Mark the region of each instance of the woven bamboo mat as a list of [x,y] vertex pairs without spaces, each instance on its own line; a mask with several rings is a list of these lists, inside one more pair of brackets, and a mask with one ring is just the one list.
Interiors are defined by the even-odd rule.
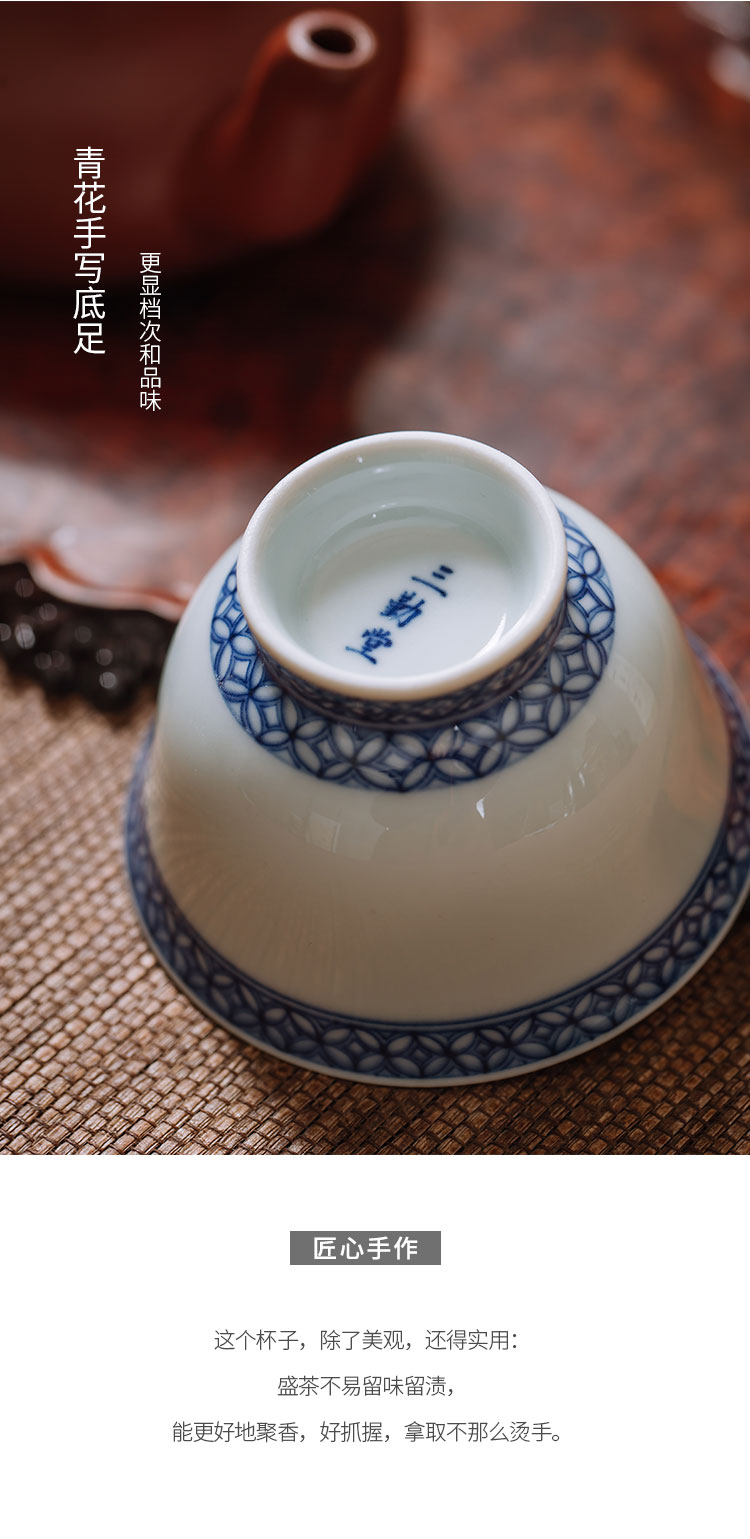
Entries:
[[747,1007],[750,996],[750,909],[699,977],[658,1013],[612,1043],[567,1064],[507,1082],[458,1090],[404,1091],[351,1084],[296,1069],[248,1047],[202,1017],[165,976],[143,941],[131,908],[121,856],[122,812],[132,759],[153,705],[145,700],[124,724],[101,717],[79,700],[51,706],[31,684],[12,684],[3,675],[0,684],[2,819],[0,846],[0,1148],[3,1152],[41,1154],[122,1153],[555,1153],[738,1152],[750,1150]]

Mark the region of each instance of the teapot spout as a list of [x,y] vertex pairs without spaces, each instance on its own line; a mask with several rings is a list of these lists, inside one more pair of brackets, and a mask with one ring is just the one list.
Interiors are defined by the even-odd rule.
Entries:
[[183,211],[197,234],[244,241],[249,245],[287,241],[309,233],[323,225],[344,201],[361,169],[378,149],[389,121],[397,87],[401,59],[384,74],[378,38],[372,27],[356,16],[340,10],[306,10],[273,30],[256,56],[240,96],[204,134],[185,167]]

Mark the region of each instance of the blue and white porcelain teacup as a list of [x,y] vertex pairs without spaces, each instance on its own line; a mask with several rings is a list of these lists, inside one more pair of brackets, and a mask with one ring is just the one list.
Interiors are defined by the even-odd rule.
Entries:
[[305,1066],[382,1083],[442,1084],[512,1075],[578,1054],[631,1026],[681,986],[716,947],[742,902],[750,874],[749,735],[736,691],[698,644],[689,644],[658,586],[632,551],[593,515],[543,488],[529,472],[495,449],[450,435],[404,431],[355,440],[318,456],[285,477],[259,505],[243,538],[210,571],[185,612],[166,661],[154,731],[136,769],[128,813],[128,861],[134,895],[147,936],[169,972],[202,1009],[248,1041]]

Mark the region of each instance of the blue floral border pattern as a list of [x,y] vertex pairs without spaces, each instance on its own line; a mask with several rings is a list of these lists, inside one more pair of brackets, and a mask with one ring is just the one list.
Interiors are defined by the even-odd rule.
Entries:
[[449,724],[503,700],[535,675],[565,622],[566,606],[564,597],[555,614],[544,630],[524,652],[496,673],[448,694],[419,700],[395,701],[355,697],[324,689],[297,676],[257,648],[270,678],[298,702],[315,713],[365,728],[421,728]]
[[464,717],[455,725],[432,726],[410,731],[387,730],[335,720],[295,698],[272,677],[250,631],[237,597],[234,567],[222,586],[211,623],[210,650],[220,694],[236,720],[260,745],[294,767],[320,778],[371,790],[408,791],[474,780],[509,766],[555,737],[586,702],[605,670],[615,633],[615,603],[609,579],[597,550],[573,521],[561,514],[565,526],[569,567],[562,625],[550,650],[551,635],[540,638],[540,667],[517,691],[482,707],[481,715]]
[[732,684],[697,643],[695,648],[713,680],[725,712],[731,740],[732,776],[725,818],[707,862],[683,901],[660,927],[619,962],[575,988],[522,1009],[493,1016],[440,1023],[390,1023],[350,1018],[293,1000],[251,979],[202,940],[175,902],[160,875],[150,847],[144,816],[143,791],[150,739],[145,744],[134,774],[127,811],[126,855],[133,892],[145,931],[158,954],[176,979],[206,1011],[255,1046],[270,1048],[305,1067],[393,1082],[468,1081],[534,1068],[603,1039],[660,1002],[711,948],[738,904],[750,871],[750,731]]

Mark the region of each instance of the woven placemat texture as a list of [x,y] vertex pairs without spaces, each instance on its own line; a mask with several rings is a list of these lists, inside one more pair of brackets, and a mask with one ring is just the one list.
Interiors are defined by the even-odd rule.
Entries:
[[145,700],[125,724],[101,717],[84,702],[50,705],[32,685],[0,679],[2,822],[0,840],[0,1148],[4,1153],[61,1154],[104,1153],[553,1153],[738,1152],[750,1150],[747,1007],[750,990],[750,914],[748,910],[705,970],[665,1007],[617,1040],[567,1064],[506,1082],[456,1090],[414,1091],[357,1085],[302,1071],[240,1044],[229,1033],[205,1020],[164,975],[141,936],[131,905],[122,862],[122,814],[132,759],[153,707]]

